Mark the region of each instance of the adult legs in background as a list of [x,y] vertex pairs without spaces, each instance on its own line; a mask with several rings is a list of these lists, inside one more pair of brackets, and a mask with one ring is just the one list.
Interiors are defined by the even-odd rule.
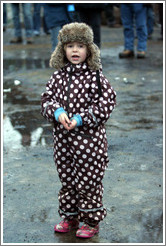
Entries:
[[134,55],[134,15],[132,7],[132,4],[121,4],[121,18],[123,26],[124,40],[124,51],[120,53],[119,54],[119,58],[126,58],[133,57]]
[[92,29],[94,33],[94,42],[100,49],[101,43],[101,28],[100,30],[101,22],[101,15],[100,11],[96,10],[91,10],[85,9],[87,10],[83,10],[79,12],[80,20],[82,22],[84,22],[90,26],[91,26]]
[[40,35],[41,19],[40,13],[41,9],[41,4],[39,3],[34,3],[34,7],[33,18],[33,27],[34,33],[36,36]]
[[53,52],[58,43],[58,34],[61,28],[61,26],[58,26],[50,29],[51,36],[52,50]]
[[12,11],[13,18],[14,30],[14,34],[15,38],[19,38],[20,40],[21,41],[22,41],[21,38],[22,40],[21,36],[22,38],[22,33],[20,20],[20,16],[19,7],[20,7],[18,3],[11,3]]
[[7,4],[3,3],[3,31],[6,31],[7,19],[7,12],[6,5]]
[[114,27],[115,23],[114,11],[114,7],[113,4],[109,4],[111,3],[107,4],[105,11],[107,22],[107,26],[112,27]]
[[163,40],[163,3],[159,3],[158,5],[159,11],[159,22],[161,25],[161,30],[160,35],[161,33],[161,38],[158,39]]
[[[14,36],[16,36],[9,42],[14,43],[21,43],[22,41],[22,32],[20,18],[20,4],[16,3],[11,3],[13,16],[14,32]],[[32,21],[31,8],[31,4],[29,3],[22,3],[22,7],[24,19],[25,32],[27,41],[29,44],[33,42],[32,39]]]
[[23,10],[24,20],[25,30],[26,38],[32,38],[33,26],[32,16],[31,9],[32,5],[31,7],[31,3],[23,3],[22,6],[23,6]]
[[134,20],[134,14],[132,10],[132,5],[130,4],[121,4],[121,17],[124,30],[124,46],[125,50],[135,51],[134,50],[134,23],[133,18]]
[[144,53],[147,49],[147,29],[146,12],[147,8],[142,4],[138,4],[136,3],[131,5],[133,5],[133,7],[135,16],[135,20],[137,35],[138,40],[137,47],[137,51],[144,51]]
[[146,7],[142,4],[138,3],[135,3],[131,4],[121,4],[121,14],[122,22],[124,29],[124,51],[118,55],[120,58],[124,58],[133,57],[134,55],[134,24],[136,25],[136,29],[138,41],[137,48],[137,58],[144,58],[145,56],[145,52],[147,48],[147,30],[146,11]]

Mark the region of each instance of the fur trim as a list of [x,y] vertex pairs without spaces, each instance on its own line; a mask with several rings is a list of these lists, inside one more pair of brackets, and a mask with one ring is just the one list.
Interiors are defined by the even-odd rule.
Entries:
[[65,66],[66,63],[68,62],[66,56],[65,57],[64,45],[70,42],[80,42],[86,45],[87,45],[88,50],[90,53],[88,57],[87,58],[87,62],[90,69],[94,70],[98,70],[100,67],[100,51],[98,47],[94,44],[93,39],[93,33],[92,29],[86,24],[84,23],[80,23],[74,22],[76,23],[72,23],[64,25],[62,29],[59,32],[58,39],[59,41],[57,46],[51,56],[50,63],[50,67],[52,67],[56,69],[59,69]]

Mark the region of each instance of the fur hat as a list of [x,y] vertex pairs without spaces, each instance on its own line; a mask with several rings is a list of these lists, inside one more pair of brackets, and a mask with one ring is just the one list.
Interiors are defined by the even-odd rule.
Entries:
[[67,58],[66,58],[64,49],[64,45],[70,42],[80,42],[86,45],[90,54],[87,58],[87,62],[90,69],[94,70],[98,70],[101,66],[100,61],[100,51],[96,44],[94,44],[93,39],[94,37],[92,29],[86,24],[84,23],[80,23],[74,22],[76,23],[65,24],[59,32],[58,39],[58,44],[55,49],[51,56],[50,62],[50,66],[56,69],[60,69],[60,68],[64,67],[67,62]]

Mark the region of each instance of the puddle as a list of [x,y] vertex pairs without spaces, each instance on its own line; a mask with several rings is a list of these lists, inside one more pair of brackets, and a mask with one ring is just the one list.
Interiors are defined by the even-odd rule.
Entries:
[[47,124],[47,123],[40,114],[40,110],[33,110],[35,111],[18,112],[14,113],[9,116],[5,115],[4,118],[3,122],[4,142],[4,147],[6,150],[21,149],[22,147],[29,146],[43,145],[42,146],[48,145],[52,145],[53,141],[52,136],[52,128],[51,124]]
[[[4,139],[4,146],[6,150],[16,149],[20,149],[26,146],[30,146],[43,145],[41,146],[49,145],[53,143],[52,136],[52,125],[47,123],[47,122],[43,117],[40,112],[40,95],[36,94],[36,88],[29,88],[25,89],[22,85],[22,81],[10,79],[4,83],[4,92],[3,99],[5,104],[4,115],[3,125]],[[25,86],[25,80],[24,83]]]
[[36,69],[49,68],[49,59],[41,59],[37,58],[37,59],[32,58],[20,59],[14,58],[13,60],[12,58],[8,59],[7,58],[3,60],[3,68],[4,74],[6,74],[14,71],[23,70]]
[[[36,97],[35,93],[33,88],[25,90],[27,91],[25,92],[22,91],[22,87],[19,85],[20,86],[11,85],[13,84],[6,86],[5,84],[4,88],[3,93],[4,91],[3,97],[3,101],[6,103],[16,104],[25,105],[40,105],[40,101],[35,99]],[[34,95],[33,93],[34,91]]]

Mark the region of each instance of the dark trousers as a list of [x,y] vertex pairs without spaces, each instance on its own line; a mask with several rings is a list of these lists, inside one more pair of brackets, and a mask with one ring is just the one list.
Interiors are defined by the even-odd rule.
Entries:
[[161,25],[161,36],[163,36],[163,3],[159,3],[161,4],[158,4],[159,8],[159,22]]
[[84,9],[86,10],[82,9],[84,10],[79,11],[80,22],[83,22],[89,25],[92,29],[94,33],[94,42],[100,49],[101,43],[101,32],[100,28],[101,24],[101,14],[100,10],[90,9]]

